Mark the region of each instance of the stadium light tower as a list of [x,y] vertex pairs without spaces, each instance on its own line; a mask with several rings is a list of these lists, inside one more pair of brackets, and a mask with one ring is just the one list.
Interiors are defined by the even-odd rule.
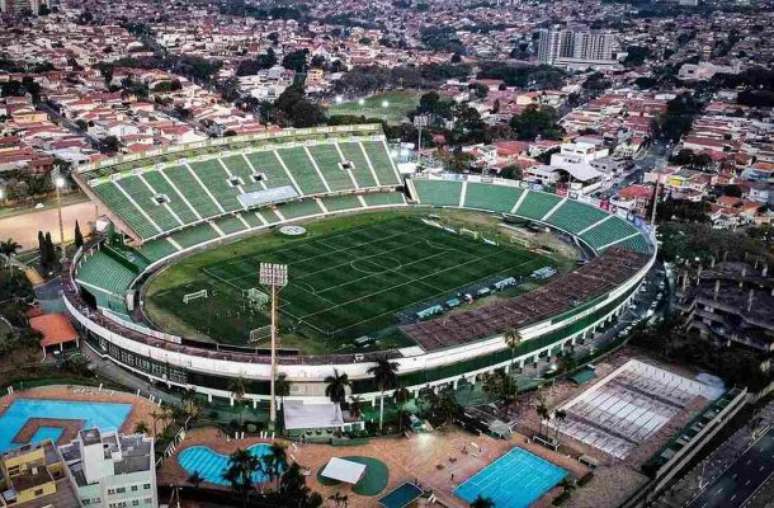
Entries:
[[57,175],[54,180],[56,192],[56,198],[58,215],[58,219],[61,254],[61,262],[64,263],[66,259],[66,251],[64,237],[64,233],[62,213],[61,195],[61,191],[66,184],[64,177]]
[[427,126],[429,123],[429,119],[427,115],[418,115],[414,117],[414,124],[418,131],[417,154],[417,162],[418,166],[421,165],[421,158],[422,128]]
[[271,289],[271,368],[270,391],[270,423],[273,428],[276,422],[276,408],[275,391],[276,369],[276,345],[277,329],[276,322],[277,294],[281,289],[287,285],[288,279],[287,265],[270,263],[260,263],[259,278],[260,284]]

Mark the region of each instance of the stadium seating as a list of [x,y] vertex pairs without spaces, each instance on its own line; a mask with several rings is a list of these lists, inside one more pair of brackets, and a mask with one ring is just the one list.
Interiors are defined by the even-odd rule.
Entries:
[[518,200],[523,191],[519,188],[507,186],[482,183],[476,183],[470,182],[467,186],[464,205],[468,208],[474,208],[509,213]]
[[219,237],[218,233],[213,229],[209,223],[203,223],[180,231],[172,234],[171,238],[183,248],[192,247],[199,244]]
[[141,248],[138,249],[138,252],[151,262],[156,261],[174,253],[178,250],[167,238],[162,238],[160,239],[152,240],[143,244]]
[[82,261],[77,274],[77,280],[93,288],[98,288],[103,291],[118,296],[122,296],[137,274],[126,266],[104,252],[97,252]]
[[334,145],[330,144],[322,144],[308,147],[309,152],[326,181],[331,191],[338,191],[354,189],[354,182],[349,173],[340,166],[342,159]]
[[379,181],[380,185],[384,186],[389,185],[399,185],[400,183],[394,168],[389,154],[385,149],[384,142],[380,141],[364,141],[361,143],[373,167]]
[[164,173],[185,198],[191,206],[197,213],[199,217],[204,218],[212,217],[223,213],[213,199],[207,193],[204,188],[194,176],[193,172],[184,165],[180,165],[163,169]]
[[306,199],[304,200],[287,203],[278,206],[279,211],[286,220],[290,220],[319,214],[323,213],[315,199]]
[[273,224],[282,221],[272,208],[261,208],[257,213],[261,215],[269,224]]
[[405,205],[406,203],[404,195],[399,192],[382,192],[384,193],[367,194],[362,197],[369,207],[397,205]]
[[295,147],[276,150],[283,162],[294,177],[303,194],[320,194],[329,192],[312,163],[304,147]]
[[239,218],[235,216],[225,216],[214,220],[213,224],[226,235],[246,230],[247,228],[243,222]]
[[94,192],[105,202],[110,204],[111,210],[120,211],[119,216],[139,235],[145,238],[154,236],[160,234],[161,230],[153,224],[145,217],[137,206],[125,196],[121,189],[116,186],[114,182],[106,182],[93,187]]
[[595,226],[582,234],[581,238],[588,243],[595,249],[599,248],[626,237],[637,232],[637,229],[632,225],[617,217],[612,217]]
[[264,224],[258,217],[254,211],[248,211],[239,215],[244,221],[248,223],[250,228],[255,228],[263,226]]
[[562,198],[555,195],[539,192],[528,192],[518,208],[514,213],[517,215],[540,221],[556,204],[560,202]]
[[241,154],[224,157],[220,159],[232,175],[239,178],[242,183],[240,189],[246,193],[263,190],[264,186],[253,178],[253,172],[245,158]]
[[[263,174],[266,179],[264,183],[269,188],[273,188],[287,186],[294,186],[288,174],[284,169],[275,151],[260,151],[247,154],[245,157],[257,174],[258,173]],[[295,189],[300,193],[303,192],[299,189]]]
[[582,231],[586,228],[609,216],[606,212],[595,207],[583,204],[573,200],[566,200],[547,220],[555,226],[566,231],[576,234]]
[[186,224],[196,221],[198,219],[190,204],[186,203],[182,195],[178,193],[164,176],[161,171],[146,171],[142,176],[145,180],[154,190],[158,194],[166,195],[169,199],[168,206],[182,222]]
[[338,196],[322,198],[321,200],[328,211],[335,211],[355,209],[361,208],[363,206],[357,196],[353,195],[346,195],[344,196]]
[[217,158],[214,158],[198,162],[191,162],[189,165],[203,185],[221,207],[226,211],[234,211],[242,208],[236,196],[242,192],[235,187],[230,186],[228,182],[229,175],[224,169]]
[[414,186],[418,194],[419,203],[423,204],[437,206],[459,206],[460,195],[462,188],[462,183],[457,181],[437,180],[428,180],[418,179],[414,181]]
[[183,224],[175,218],[166,206],[157,202],[154,197],[154,192],[137,176],[131,175],[115,181],[115,185],[122,188],[150,218],[155,224],[165,231],[173,229]]
[[637,252],[642,254],[646,254],[650,251],[650,247],[645,239],[642,235],[638,235],[624,241],[602,249],[602,251],[607,250],[607,248],[614,247],[632,251]]
[[339,142],[338,145],[346,160],[350,161],[353,166],[351,172],[357,183],[360,188],[368,188],[377,186],[374,174],[369,166],[360,143],[356,142]]

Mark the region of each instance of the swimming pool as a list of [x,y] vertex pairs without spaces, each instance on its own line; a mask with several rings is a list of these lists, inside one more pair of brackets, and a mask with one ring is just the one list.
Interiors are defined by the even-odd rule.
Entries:
[[[199,476],[208,482],[220,485],[229,485],[229,483],[223,476],[228,467],[229,456],[218,453],[206,446],[194,446],[181,451],[177,458],[178,462],[188,475],[198,472]],[[253,456],[260,457],[271,454],[271,445],[263,443],[259,443],[246,448]],[[253,483],[260,483],[268,480],[267,476],[259,472],[255,472],[252,476]]]
[[[0,417],[0,453],[27,443],[14,443],[13,439],[24,427],[31,418],[43,418],[51,420],[69,420],[82,421],[84,428],[91,428],[96,427],[102,430],[117,430],[121,427],[131,411],[131,404],[39,399],[15,399]],[[62,429],[53,425],[49,425],[39,428],[31,438],[30,443],[37,439],[54,438],[58,439],[61,435]]]
[[535,455],[520,448],[514,448],[480,471],[457,488],[454,492],[457,496],[469,503],[473,502],[479,495],[490,498],[496,508],[526,508],[563,480],[567,474],[565,470]]

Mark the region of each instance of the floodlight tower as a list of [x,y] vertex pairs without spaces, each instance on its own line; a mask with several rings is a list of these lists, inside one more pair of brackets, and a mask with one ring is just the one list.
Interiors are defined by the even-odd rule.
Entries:
[[287,285],[288,280],[287,265],[283,264],[265,263],[260,263],[259,278],[260,284],[271,289],[271,368],[270,391],[270,425],[274,427],[276,420],[275,384],[276,376],[276,351],[277,329],[276,321],[277,299],[277,295],[280,290]]
[[422,132],[422,128],[427,126],[429,123],[429,119],[427,115],[418,115],[414,117],[414,124],[418,131],[417,156],[417,162],[418,166],[421,165],[421,154]]

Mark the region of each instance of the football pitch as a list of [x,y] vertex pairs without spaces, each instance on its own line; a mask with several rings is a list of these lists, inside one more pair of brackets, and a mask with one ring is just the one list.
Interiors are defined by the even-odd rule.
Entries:
[[[424,223],[416,217],[392,217],[305,238],[274,242],[267,248],[257,247],[246,254],[203,264],[199,267],[200,281],[186,287],[226,287],[229,291],[217,291],[215,298],[236,297],[257,286],[257,268],[262,261],[288,264],[289,284],[280,294],[280,312],[284,329],[291,328],[304,336],[315,335],[322,339],[350,339],[394,325],[398,311],[435,299],[455,297],[457,290],[491,277],[524,275],[551,263],[550,259],[510,246],[495,246],[465,235],[458,235]],[[181,319],[195,325],[200,307],[218,305],[211,298],[191,307],[177,303],[172,310]]]

